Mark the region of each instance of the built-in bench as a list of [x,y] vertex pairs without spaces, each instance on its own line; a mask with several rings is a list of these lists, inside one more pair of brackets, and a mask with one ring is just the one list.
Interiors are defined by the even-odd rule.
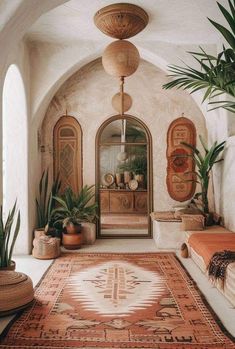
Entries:
[[151,216],[153,224],[153,238],[156,244],[159,249],[179,249],[184,241],[185,243],[186,235],[186,231],[182,230],[182,219],[175,214],[175,211],[162,211],[157,212],[151,212]]
[[[204,231],[194,231],[186,232],[186,243],[188,247],[189,255],[192,259],[203,272],[207,274],[207,267],[210,259],[215,252],[219,252],[225,250],[235,250],[235,233],[230,231],[224,227],[218,226],[207,227]],[[224,283],[222,283],[219,279],[215,282],[215,286],[222,292],[231,303],[235,306],[235,262],[229,264],[227,268]]]

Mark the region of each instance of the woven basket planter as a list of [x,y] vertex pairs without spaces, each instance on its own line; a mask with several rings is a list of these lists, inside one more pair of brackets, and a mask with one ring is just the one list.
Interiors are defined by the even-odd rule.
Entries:
[[33,242],[33,246],[34,246],[32,253],[33,257],[37,258],[38,259],[53,259],[59,257],[61,252],[60,247],[60,239],[56,238],[54,238],[47,236],[43,235],[38,238],[35,238]]
[[22,273],[17,272],[13,271],[0,271],[0,316],[5,316],[16,312],[30,305],[34,298],[34,293],[32,281],[28,276]]
[[83,222],[82,225],[83,241],[84,244],[87,245],[94,244],[96,240],[96,224],[87,222]]

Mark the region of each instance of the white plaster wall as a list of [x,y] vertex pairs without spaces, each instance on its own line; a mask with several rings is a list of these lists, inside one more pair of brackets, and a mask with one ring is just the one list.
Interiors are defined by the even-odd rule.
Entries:
[[[58,119],[67,112],[78,120],[82,128],[83,134],[83,172],[84,184],[91,184],[95,183],[95,137],[98,129],[102,122],[115,113],[111,105],[112,96],[119,90],[119,84],[118,80],[107,75],[103,69],[101,59],[97,59],[81,69],[66,81],[58,91],[52,100],[49,107],[44,120],[41,131],[42,145],[44,145],[46,151],[42,153],[43,161],[43,168],[50,166],[52,170],[53,158],[53,153],[52,136],[53,128]],[[135,116],[144,121],[152,134],[153,150],[153,162],[154,210],[164,210],[170,208],[177,203],[168,196],[166,185],[166,138],[167,130],[171,121],[178,117],[183,113],[195,123],[198,133],[206,137],[206,133],[204,117],[190,95],[186,92],[182,91],[168,91],[162,90],[162,86],[166,79],[165,74],[153,65],[147,62],[142,60],[136,73],[126,80],[125,89],[133,98],[133,105],[128,113]]]
[[[28,247],[28,188],[27,173],[28,169],[27,162],[27,104],[24,85],[20,72],[17,66],[13,64],[9,67],[4,84],[3,95],[3,179],[3,207],[4,221],[6,221],[9,212],[17,199],[17,210],[19,210],[21,215],[21,223],[18,237],[16,241],[15,253],[21,253],[24,251],[28,252],[27,245]],[[15,220],[17,216],[15,215]]]
[[234,176],[235,172],[235,135],[227,139],[225,152],[223,157],[224,159],[222,170],[222,174],[221,197],[221,211],[224,216],[225,222],[225,226],[226,226],[233,231],[235,231],[235,180]]
[[[5,203],[7,204],[5,211],[12,207],[16,197],[18,201],[18,206],[21,212],[21,227],[16,244],[15,252],[27,254],[31,248],[30,243],[32,233],[29,228],[28,201],[28,129],[29,107],[30,85],[28,52],[27,47],[24,42],[20,42],[15,48],[9,57],[10,62],[9,66],[14,65],[18,68],[18,73],[12,81],[7,83],[7,96],[2,98],[0,104],[1,105],[0,112],[2,116],[5,107],[5,115],[6,133],[5,135],[7,151],[8,169],[5,178],[7,181],[7,189],[5,192]],[[6,76],[4,75],[3,83]],[[5,103],[2,102],[4,98]]]

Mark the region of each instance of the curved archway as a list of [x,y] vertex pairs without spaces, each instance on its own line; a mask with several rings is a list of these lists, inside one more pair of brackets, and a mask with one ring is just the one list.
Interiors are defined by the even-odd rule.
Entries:
[[131,115],[114,115],[102,123],[97,132],[96,137],[96,181],[97,199],[99,203],[100,217],[99,223],[98,236],[105,237],[151,237],[152,233],[150,215],[153,205],[152,164],[152,137],[150,131],[143,121]]
[[18,241],[16,241],[15,252],[28,253],[29,244],[28,243],[29,238],[28,231],[28,167],[27,144],[27,140],[28,136],[27,131],[27,108],[24,84],[19,70],[17,66],[13,64],[8,69],[5,78],[3,89],[3,110],[2,108],[3,116],[3,206],[5,218],[7,216],[8,212],[12,207],[16,199],[21,213],[21,223]]

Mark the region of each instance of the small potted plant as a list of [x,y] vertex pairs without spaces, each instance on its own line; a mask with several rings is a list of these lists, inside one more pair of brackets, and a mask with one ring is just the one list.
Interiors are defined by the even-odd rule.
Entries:
[[[210,148],[206,145],[202,137],[200,135],[199,138],[203,148],[203,153],[197,148],[187,143],[183,142],[181,143],[192,151],[192,155],[187,155],[193,158],[195,162],[196,166],[196,170],[192,172],[185,172],[185,175],[189,174],[193,174],[193,179],[188,180],[198,183],[200,186],[200,192],[196,193],[192,199],[192,203],[198,208],[200,208],[206,219],[206,225],[214,225],[213,217],[213,213],[209,209],[209,205],[208,194],[209,184],[211,176],[211,172],[215,164],[223,161],[223,158],[220,158],[221,153],[224,151],[225,141],[220,143],[214,142]],[[186,155],[181,155],[183,157]]]
[[16,201],[13,207],[13,208],[9,213],[6,221],[4,225],[3,218],[3,214],[2,205],[0,208],[0,270],[15,270],[15,263],[12,259],[12,255],[16,240],[19,232],[20,226],[20,214],[19,210],[18,213],[15,226],[14,228],[14,232],[12,234],[12,227],[15,219],[16,209]]
[[42,235],[47,234],[54,236],[56,236],[56,230],[53,225],[52,216],[52,211],[54,210],[56,201],[55,202],[54,196],[58,195],[61,187],[61,182],[58,174],[55,180],[50,187],[48,183],[49,181],[49,173],[46,169],[42,174],[39,185],[39,194],[36,200],[37,218],[37,227],[35,230],[35,237],[37,238]]
[[82,242],[86,243],[90,243],[94,242],[95,238],[96,230],[95,221],[97,217],[97,203],[93,202],[94,196],[94,186],[87,186],[87,185],[82,188],[78,194],[74,193],[71,188],[67,188],[62,196],[53,197],[58,202],[58,207],[53,210],[52,214],[52,218],[55,227],[63,229],[63,238],[62,240],[64,247],[71,249],[76,249],[80,247]]

